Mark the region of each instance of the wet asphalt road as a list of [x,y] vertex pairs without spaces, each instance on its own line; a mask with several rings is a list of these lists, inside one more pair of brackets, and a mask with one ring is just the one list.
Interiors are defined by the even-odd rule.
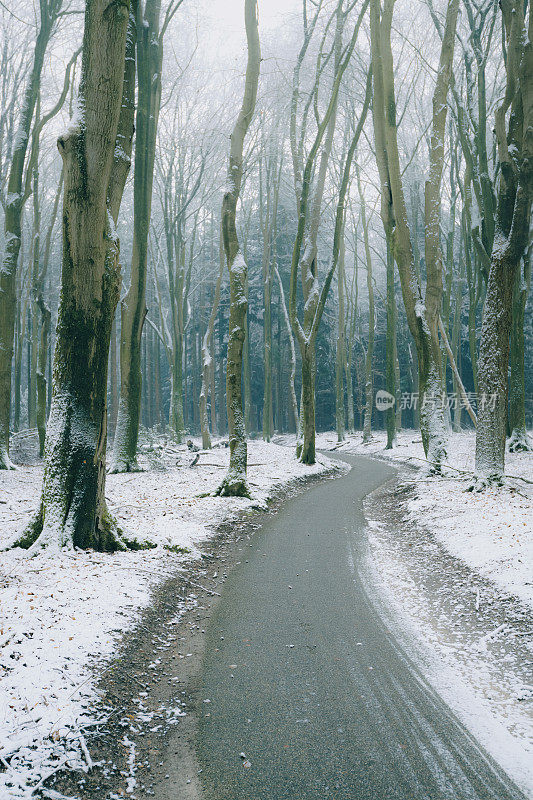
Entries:
[[242,561],[230,575],[207,633],[197,750],[205,800],[520,800],[524,797],[431,690],[372,607],[357,575],[350,568],[350,556],[356,566],[362,547],[364,519],[361,503],[365,495],[394,475],[392,468],[367,458],[342,455],[354,467],[346,477],[320,483],[284,505],[244,547]]

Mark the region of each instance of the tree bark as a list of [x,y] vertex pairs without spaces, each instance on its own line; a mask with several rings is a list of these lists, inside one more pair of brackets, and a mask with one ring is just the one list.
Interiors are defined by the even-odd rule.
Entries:
[[356,166],[357,181],[360,200],[361,220],[365,253],[368,298],[369,304],[369,312],[368,345],[365,360],[365,408],[363,428],[363,442],[368,442],[371,437],[371,426],[373,402],[373,385],[372,366],[374,350],[375,328],[375,309],[372,266],[365,201],[361,186],[359,171]]
[[51,319],[51,311],[44,298],[44,285],[47,277],[52,243],[52,236],[57,216],[63,186],[64,170],[62,170],[59,181],[53,206],[52,213],[46,236],[42,265],[35,287],[36,304],[39,310],[41,327],[36,368],[36,385],[37,395],[36,422],[38,433],[40,457],[44,457],[47,411],[47,396],[48,384],[46,373],[50,343]]
[[447,96],[452,68],[458,8],[458,0],[449,0],[434,94],[429,176],[426,185],[426,238],[427,285],[424,303],[414,259],[399,158],[391,33],[394,0],[386,0],[382,14],[379,0],[371,0],[371,26],[372,60],[374,79],[374,98],[373,109],[376,155],[381,187],[381,214],[387,238],[398,267],[407,321],[417,349],[419,373],[419,399],[421,432],[425,455],[437,472],[446,454],[446,430],[442,397],[442,365],[437,325],[442,297],[442,262],[439,243],[440,195],[444,153],[444,134],[447,110]]
[[491,258],[483,316],[478,365],[478,422],[476,436],[476,488],[482,488],[489,483],[501,483],[504,473],[508,388],[509,342],[511,329],[513,289],[520,263],[528,242],[533,191],[533,17],[529,14],[529,31],[527,31],[522,3],[518,0],[501,0],[506,49],[505,63],[507,79],[505,95],[495,114],[495,125],[500,171],[495,240]]
[[345,437],[345,420],[344,385],[345,366],[346,362],[345,319],[345,298],[344,294],[345,272],[345,267],[344,263],[345,255],[345,245],[343,240],[339,256],[338,271],[338,323],[336,347],[336,402],[335,406],[336,414],[336,423],[337,441],[342,442]]
[[[203,449],[211,449],[211,433],[209,427],[209,420],[207,404],[210,383],[212,378],[213,358],[211,351],[214,327],[218,311],[221,291],[221,287],[224,265],[224,251],[222,237],[220,235],[219,269],[215,287],[212,306],[207,328],[202,341],[202,381],[200,393],[200,421]],[[211,382],[211,403],[214,404],[214,388]]]
[[119,295],[120,283],[119,248],[115,225],[130,161],[117,156],[117,143],[122,132],[131,139],[133,132],[133,116],[122,94],[129,82],[125,79],[125,58],[129,5],[125,0],[111,5],[105,0],[86,0],[81,80],[77,113],[68,130],[57,142],[64,164],[63,243],[61,291],[54,362],[52,405],[47,435],[42,498],[39,513],[18,544],[24,547],[76,547],[103,550],[125,549],[126,542],[107,510],[105,499],[106,407],[108,359],[112,321]]
[[4,222],[5,248],[3,260],[0,269],[0,469],[9,469],[13,466],[9,458],[9,436],[11,397],[11,379],[14,337],[16,302],[16,276],[21,244],[23,207],[30,193],[25,191],[24,180],[25,164],[30,138],[32,121],[40,89],[41,76],[46,50],[63,0],[40,0],[40,24],[35,46],[30,74],[23,98],[19,124],[15,140],[7,185],[7,192]]
[[510,432],[509,447],[510,452],[531,451],[533,446],[526,430],[525,411],[524,339],[525,308],[530,291],[533,254],[531,247],[523,260],[523,270],[518,270],[514,286],[513,303],[513,311],[511,327],[510,358],[510,375],[509,428]]
[[[390,247],[387,242],[386,299],[386,389],[391,397],[396,398],[395,346],[394,345],[397,320],[397,312],[395,296],[394,273],[394,258]],[[386,410],[386,422],[387,440],[386,449],[392,449],[396,442],[396,416],[393,404]]]
[[241,387],[243,346],[245,334],[245,322],[248,304],[246,295],[247,267],[240,249],[236,226],[236,208],[242,182],[243,168],[243,150],[244,140],[253,116],[256,101],[261,60],[256,0],[245,0],[245,22],[248,52],[243,103],[232,134],[228,170],[228,186],[222,201],[222,235],[230,282],[230,303],[226,390],[230,456],[229,471],[216,493],[222,496],[250,496],[246,481],[247,465],[247,446]]
[[161,0],[152,0],[146,3],[144,11],[141,0],[136,0],[137,60],[138,89],[137,96],[135,157],[134,168],[134,201],[133,246],[130,286],[121,304],[120,367],[120,395],[117,425],[114,439],[112,472],[130,472],[138,469],[136,456],[140,415],[142,378],[140,360],[141,337],[146,313],[146,292],[148,239],[151,211],[154,165],[161,94],[163,45],[159,27]]
[[299,420],[298,403],[295,388],[296,362],[296,354],[294,340],[286,303],[285,295],[281,278],[276,265],[275,272],[278,283],[280,298],[280,304],[287,331],[290,349],[290,364],[289,383],[290,405],[294,430],[295,434],[298,430]]
[[[308,154],[303,172],[301,196],[298,201],[298,226],[292,254],[289,302],[289,315],[291,324],[299,345],[302,362],[302,396],[296,452],[302,463],[310,465],[315,464],[315,405],[314,388],[316,367],[315,360],[315,350],[316,338],[332,279],[337,267],[345,216],[345,200],[352,160],[366,115],[370,96],[370,81],[367,81],[367,95],[345,164],[337,205],[332,263],[320,291],[317,268],[317,239],[327,166],[332,146],[340,84],[353,52],[367,4],[363,3],[349,43],[343,51],[342,46],[342,34],[347,13],[339,0],[335,10],[336,25],[333,47],[335,63],[333,82],[327,108],[322,119],[317,121],[317,133]],[[304,305],[303,321],[298,320],[296,307],[298,270],[300,270]],[[312,199],[311,194],[312,178],[316,166],[317,170]],[[318,69],[315,90],[321,74]]]

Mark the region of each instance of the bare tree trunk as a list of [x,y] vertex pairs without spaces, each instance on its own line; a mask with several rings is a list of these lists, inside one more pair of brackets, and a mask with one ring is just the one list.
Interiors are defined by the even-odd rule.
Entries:
[[[203,450],[211,448],[211,436],[209,428],[209,420],[207,408],[207,398],[209,390],[209,384],[212,379],[213,371],[213,359],[211,351],[214,327],[218,311],[225,257],[222,236],[220,237],[219,270],[215,287],[212,307],[207,327],[202,344],[202,381],[200,393],[200,420]],[[211,397],[212,409],[214,406],[214,388],[211,383]]]
[[122,132],[131,140],[133,133],[132,98],[123,97],[123,91],[131,85],[128,63],[124,68],[128,19],[128,3],[110,4],[105,0],[86,0],[82,69],[77,113],[68,130],[57,142],[64,163],[63,248],[61,293],[54,364],[54,382],[51,414],[47,437],[42,499],[39,514],[18,544],[25,547],[74,547],[110,550],[126,547],[126,543],[107,510],[105,499],[105,462],[107,423],[106,405],[108,360],[111,328],[120,288],[119,248],[115,225],[130,161],[117,158],[117,142]]
[[375,309],[372,267],[365,202],[360,180],[359,171],[356,165],[356,171],[361,211],[361,217],[365,254],[369,308],[368,344],[365,362],[365,409],[363,429],[363,441],[368,442],[371,437],[371,425],[373,402],[373,385],[372,366],[374,350],[375,328]]
[[232,134],[228,170],[228,188],[224,195],[222,206],[222,234],[230,281],[230,305],[226,392],[230,455],[229,469],[226,477],[216,493],[223,496],[250,496],[246,481],[247,465],[247,444],[241,391],[242,359],[247,308],[246,284],[247,278],[247,267],[241,252],[236,227],[236,208],[242,182],[243,166],[243,145],[255,108],[261,60],[256,0],[245,0],[245,21],[248,49],[248,56],[243,103]]
[[353,352],[354,346],[355,328],[357,317],[358,293],[358,267],[359,263],[357,249],[357,230],[354,230],[354,275],[351,289],[350,302],[349,323],[346,338],[345,376],[347,393],[347,420],[348,432],[352,435],[355,431],[354,398],[353,376]]
[[17,300],[14,335],[14,375],[13,398],[14,402],[13,413],[13,431],[18,432],[20,428],[21,390],[21,376],[22,344],[21,338],[22,330],[22,291],[17,291]]
[[46,369],[48,361],[48,353],[50,344],[51,312],[44,298],[44,286],[47,276],[51,250],[52,236],[57,216],[63,186],[64,170],[62,170],[59,181],[45,242],[42,267],[35,285],[36,302],[41,318],[41,327],[38,356],[36,367],[36,381],[37,397],[36,420],[39,440],[40,458],[44,457],[47,410],[47,394],[48,384],[46,376]]
[[5,248],[3,260],[0,269],[0,469],[8,469],[12,467],[9,457],[9,434],[11,399],[11,372],[13,353],[16,301],[16,276],[21,244],[23,208],[30,192],[24,185],[24,173],[33,117],[40,90],[41,75],[46,51],[61,5],[61,0],[40,0],[40,25],[36,40],[32,66],[23,99],[18,129],[15,139],[12,158],[7,185],[7,198],[4,220]]
[[[321,290],[319,286],[317,266],[317,239],[327,166],[332,146],[340,84],[353,52],[362,20],[367,6],[365,1],[360,12],[350,41],[346,48],[342,50],[342,36],[346,15],[340,0],[335,9],[336,25],[333,49],[335,64],[333,83],[329,102],[323,118],[317,122],[317,134],[307,157],[303,174],[301,196],[298,203],[299,211],[297,232],[292,254],[289,305],[289,315],[292,327],[299,345],[302,362],[302,397],[300,411],[302,436],[298,435],[296,452],[303,464],[315,464],[315,347],[318,330],[332,279],[337,266],[345,215],[345,200],[352,160],[369,104],[371,83],[367,80],[367,94],[363,111],[357,125],[344,168],[337,206],[334,241],[334,257]],[[298,270],[300,266],[304,305],[303,323],[298,320],[296,305]],[[317,170],[312,201],[310,197],[312,178],[316,166]],[[322,150],[318,157],[320,146]]]
[[[505,95],[495,114],[495,125],[500,171],[495,241],[491,259],[483,316],[478,367],[478,421],[476,437],[476,457],[477,489],[489,483],[502,481],[504,472],[508,390],[509,342],[511,329],[513,289],[520,263],[528,242],[533,191],[533,17],[529,14],[529,34],[526,29],[523,6],[520,0],[502,0],[501,5],[507,57],[505,61],[507,80]],[[510,109],[508,128],[505,123]]]
[[46,371],[51,322],[51,311],[44,301],[42,292],[37,300],[41,316],[41,327],[39,344],[38,359],[36,369],[36,381],[37,397],[36,420],[39,442],[39,455],[43,459],[45,451],[46,419],[46,406],[47,388]]
[[533,254],[533,248],[529,248],[523,263],[523,271],[518,269],[514,287],[513,310],[511,329],[510,356],[510,380],[509,425],[510,433],[509,448],[510,452],[531,451],[533,446],[526,430],[525,411],[524,342],[525,309],[531,284],[531,278]]
[[[402,426],[401,388],[401,379],[400,366],[397,347],[398,334],[397,323],[394,332],[394,356],[395,378],[395,397],[396,401],[395,410],[395,418],[396,434],[400,433]],[[397,312],[397,307],[395,303],[395,308],[396,320],[398,319]]]
[[143,326],[146,315],[146,290],[148,239],[151,211],[154,164],[161,93],[161,81],[163,46],[159,26],[161,0],[152,0],[146,3],[144,13],[142,1],[136,0],[138,96],[137,100],[134,187],[133,251],[131,269],[131,284],[121,304],[120,369],[120,395],[117,425],[114,439],[112,472],[130,472],[138,469],[136,456],[140,413],[142,379],[140,361],[140,351]]
[[[316,364],[315,341],[310,339],[309,334],[312,327],[319,301],[318,266],[317,262],[318,254],[317,242],[324,189],[328,164],[332,148],[336,122],[338,87],[329,111],[322,150],[319,159],[314,193],[309,214],[309,226],[300,264],[304,302],[303,330],[306,334],[305,341],[298,339],[302,364],[302,400],[300,410],[302,417],[302,433],[301,448],[297,443],[297,454],[303,463],[311,465],[315,463],[315,386]],[[342,39],[345,17],[341,2],[337,5],[334,49],[335,73],[339,75],[342,53]]]
[[345,298],[344,294],[345,274],[345,267],[344,263],[345,255],[344,235],[339,255],[338,274],[338,324],[336,348],[336,423],[337,441],[342,442],[345,437],[345,414],[344,391],[344,368],[346,363],[345,318]]
[[[14,430],[18,431],[20,429],[21,409],[22,373],[23,348],[26,330],[27,312],[30,292],[29,269],[26,276],[28,280],[26,285],[26,280],[21,277],[19,294],[17,306],[18,317],[16,347],[15,353],[14,376],[15,383],[14,392]],[[22,263],[22,245],[21,243],[20,258]]]
[[[28,376],[29,380],[28,387],[28,428],[32,429],[36,427],[37,386],[36,387],[37,365],[39,346],[39,308],[37,304],[37,297],[40,268],[40,237],[41,215],[39,189],[38,150],[38,142],[35,146],[35,164],[33,168],[32,185],[33,214],[32,233],[31,268],[31,305],[30,309],[31,319],[30,357]],[[40,97],[38,96],[36,106],[36,118],[40,118]]]
[[289,381],[290,404],[294,428],[294,432],[298,432],[299,421],[298,403],[295,388],[296,360],[296,354],[294,340],[285,298],[283,286],[277,266],[276,265],[275,272],[278,283],[280,298],[280,303],[287,331],[291,355]]
[[[397,319],[397,313],[395,297],[394,272],[394,258],[387,242],[387,273],[386,296],[386,309],[387,313],[386,324],[386,390],[392,398],[396,398],[395,348],[394,344]],[[392,449],[396,442],[396,417],[393,404],[386,410],[386,422],[387,440],[386,449]]]
[[226,420],[225,385],[224,376],[224,312],[223,305],[220,304],[217,324],[218,332],[218,423],[218,429],[219,435],[223,435],[227,431]]
[[109,418],[109,423],[108,428],[113,438],[116,431],[116,426],[118,414],[119,396],[119,390],[117,364],[117,332],[116,315],[114,315],[111,334],[110,355],[110,390],[111,404]]
[[[249,325],[248,312],[246,312],[244,320],[244,338],[242,358],[242,378],[244,386],[244,418],[246,435],[250,434],[254,428],[258,429],[252,421],[251,375],[250,358]],[[246,280],[245,287],[245,296],[248,297],[248,280]]]
[[438,331],[438,320],[442,298],[442,264],[439,239],[440,211],[440,192],[444,154],[444,137],[447,109],[447,97],[452,66],[459,0],[449,0],[436,83],[434,91],[429,175],[426,185],[426,250],[427,284],[424,304],[414,259],[399,158],[391,33],[394,0],[385,0],[383,13],[378,0],[371,0],[371,23],[372,61],[374,77],[374,99],[373,108],[376,154],[381,186],[381,213],[387,239],[398,267],[407,321],[417,349],[419,372],[420,424],[425,455],[435,470],[439,470],[446,453],[446,430],[442,397],[442,364]]

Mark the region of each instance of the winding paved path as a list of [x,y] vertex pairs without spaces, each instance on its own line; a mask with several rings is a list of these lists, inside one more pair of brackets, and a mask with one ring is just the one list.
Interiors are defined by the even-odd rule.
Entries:
[[350,556],[357,565],[364,523],[362,498],[394,475],[392,468],[367,458],[342,455],[354,467],[346,477],[320,483],[284,505],[253,538],[240,563],[230,575],[207,633],[197,751],[202,773],[204,800],[521,800],[523,795],[493,762],[427,684],[375,612],[358,577],[350,568]]

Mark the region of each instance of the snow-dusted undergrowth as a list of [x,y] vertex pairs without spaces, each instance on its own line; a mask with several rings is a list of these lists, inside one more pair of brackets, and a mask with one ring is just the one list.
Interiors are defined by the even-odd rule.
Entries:
[[[465,491],[471,481],[474,468],[475,436],[473,432],[450,434],[447,450],[448,454],[443,476],[413,476],[415,492],[408,506],[412,518],[433,531],[441,543],[453,554],[501,588],[533,606],[533,470],[533,453],[506,453],[506,474],[511,476],[503,488],[488,489],[481,493]],[[396,448],[385,450],[386,436],[384,432],[376,432],[369,444],[363,444],[361,432],[349,437],[338,447],[336,433],[322,433],[317,438],[317,447],[326,450],[334,448],[339,452],[353,453],[384,458],[394,462],[404,462],[420,468],[423,474],[426,465],[420,434],[413,430],[406,430],[399,433]]]
[[[253,499],[202,496],[216,489],[227,468],[229,450],[223,447],[191,454],[186,448],[158,439],[145,443],[140,461],[146,472],[108,476],[107,493],[110,509],[127,532],[160,545],[156,549],[106,555],[89,552],[42,553],[31,559],[19,549],[2,553],[0,567],[0,798],[31,798],[40,782],[64,763],[83,769],[88,766],[83,732],[98,722],[94,714],[96,694],[92,680],[94,663],[99,664],[99,672],[116,652],[120,634],[135,622],[141,610],[149,603],[151,587],[174,573],[202,540],[213,534],[216,525],[252,508],[264,506],[271,492],[296,479],[320,474],[334,466],[323,457],[312,469],[297,462],[292,449],[257,441],[249,442],[249,483]],[[33,465],[0,474],[0,547],[21,531],[38,504],[43,467]],[[197,466],[189,466],[196,455],[200,455]]]

